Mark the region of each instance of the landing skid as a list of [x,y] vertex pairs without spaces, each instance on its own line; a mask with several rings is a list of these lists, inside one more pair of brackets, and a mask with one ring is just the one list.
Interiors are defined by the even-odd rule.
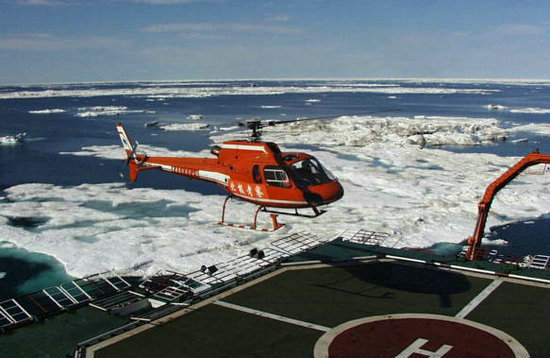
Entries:
[[298,209],[294,209],[294,212],[277,211],[277,210],[268,209],[264,206],[262,206],[262,211],[265,212],[276,214],[294,216],[310,218],[314,218],[319,216],[325,213],[326,211],[324,210],[320,210],[313,206],[310,208],[313,210],[313,214],[306,214],[300,213],[299,214]]
[[257,218],[260,211],[268,212],[264,206],[258,206],[255,212],[253,224],[252,226],[242,225],[244,224],[229,223],[225,221],[225,215],[226,205],[228,201],[233,196],[228,196],[225,200],[223,205],[221,222],[220,220],[217,225],[222,225],[226,226],[246,229],[255,230],[266,232],[275,231],[285,226],[285,224],[281,224],[276,221],[278,216],[275,212],[270,215],[272,220],[272,228],[257,228]]

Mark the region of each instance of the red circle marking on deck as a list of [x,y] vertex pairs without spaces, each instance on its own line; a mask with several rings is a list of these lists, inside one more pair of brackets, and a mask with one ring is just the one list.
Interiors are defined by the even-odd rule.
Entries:
[[345,323],[327,332],[317,341],[314,351],[314,358],[392,357],[397,358],[439,357],[448,358],[493,357],[505,358],[530,357],[527,351],[516,339],[501,331],[472,321],[446,316],[423,314],[397,314],[386,316],[379,316],[356,320]]

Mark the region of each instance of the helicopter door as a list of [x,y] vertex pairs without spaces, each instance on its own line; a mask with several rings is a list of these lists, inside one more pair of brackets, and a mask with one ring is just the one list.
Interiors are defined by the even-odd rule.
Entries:
[[286,173],[281,167],[268,165],[264,167],[264,178],[268,185],[286,188],[290,188],[290,182]]
[[262,183],[262,181],[260,167],[259,165],[254,165],[252,171],[253,181],[258,184]]

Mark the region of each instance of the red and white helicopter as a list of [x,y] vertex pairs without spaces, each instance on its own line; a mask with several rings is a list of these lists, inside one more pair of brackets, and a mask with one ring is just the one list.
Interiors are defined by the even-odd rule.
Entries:
[[[283,214],[310,217],[315,217],[324,213],[318,207],[332,203],[342,198],[344,191],[338,180],[312,155],[299,152],[282,152],[276,143],[260,141],[262,127],[293,121],[267,121],[253,120],[239,124],[252,130],[251,140],[233,140],[211,147],[212,158],[166,157],[150,157],[145,154],[136,154],[137,146],[129,138],[123,125],[119,122],[117,129],[127,156],[126,162],[129,166],[129,179],[134,182],[141,171],[155,169],[216,184],[230,192],[223,205],[222,218],[219,224],[256,229],[257,216],[260,210],[272,213],[273,231],[283,226],[277,222],[277,214]],[[224,221],[227,201],[231,196],[258,205],[252,226],[229,224]],[[308,215],[299,214],[298,209],[311,208],[314,214]],[[294,209],[294,212],[274,211],[267,208]],[[259,229],[265,231],[269,229]]]

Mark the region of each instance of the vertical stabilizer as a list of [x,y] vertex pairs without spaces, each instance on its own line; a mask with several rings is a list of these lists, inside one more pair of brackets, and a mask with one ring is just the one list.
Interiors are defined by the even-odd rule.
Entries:
[[134,159],[135,162],[137,160],[136,159],[134,155],[135,153],[135,146],[130,140],[124,127],[121,123],[117,123],[117,130],[124,148],[125,149],[128,160]]
[[140,163],[137,158],[135,154],[136,149],[136,145],[130,140],[124,127],[121,123],[117,123],[117,130],[126,153],[127,157],[126,161],[129,167],[129,179],[133,182],[137,180],[137,176],[139,172]]

